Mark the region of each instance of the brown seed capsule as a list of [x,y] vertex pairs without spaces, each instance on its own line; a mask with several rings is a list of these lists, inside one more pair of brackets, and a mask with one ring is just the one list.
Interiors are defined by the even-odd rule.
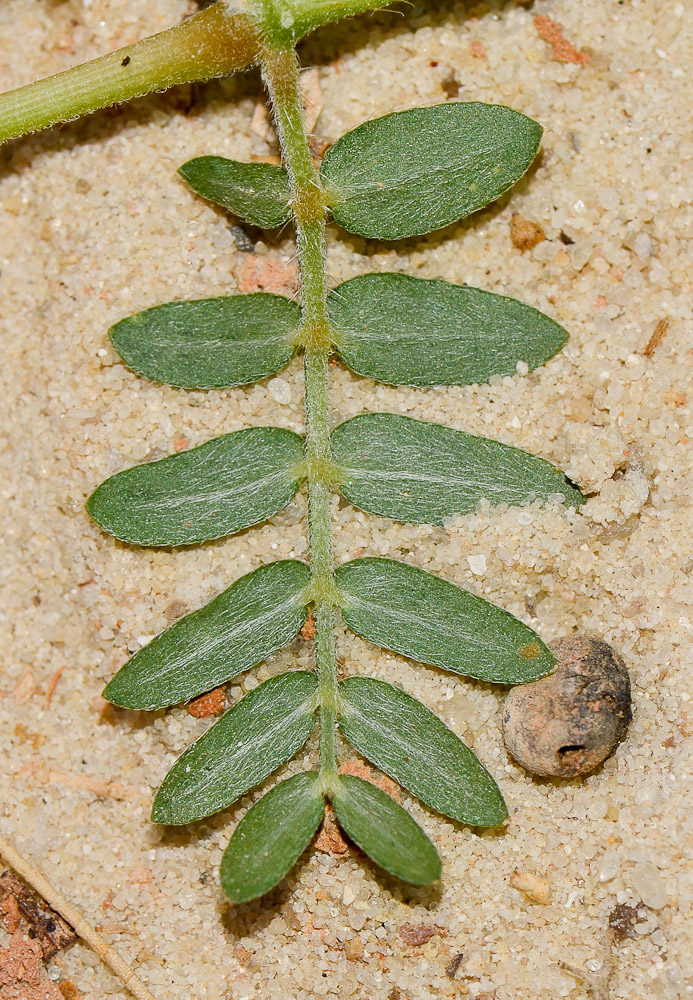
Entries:
[[580,636],[571,636],[554,641],[550,647],[558,662],[556,670],[550,675],[537,681],[513,688],[506,697],[502,718],[504,742],[512,757],[529,772],[538,776],[571,777],[587,774],[604,761],[624,737],[631,718],[631,698],[629,674],[621,657],[604,641]]

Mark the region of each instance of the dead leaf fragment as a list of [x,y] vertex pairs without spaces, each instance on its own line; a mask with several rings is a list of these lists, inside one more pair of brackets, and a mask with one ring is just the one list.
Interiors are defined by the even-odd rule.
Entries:
[[72,927],[35,892],[10,871],[5,871],[0,877],[0,919],[10,934],[14,934],[18,931],[36,941],[39,946],[44,959],[50,958],[60,950],[69,946],[77,940],[77,936]]
[[50,709],[51,702],[61,676],[66,667],[62,666],[56,670],[49,682],[46,694],[46,709]]
[[169,620],[175,620],[182,617],[188,613],[189,609],[188,605],[182,601],[173,599],[164,610],[165,617]]
[[188,705],[188,711],[190,715],[196,718],[205,718],[222,715],[226,707],[226,697],[225,686],[222,685],[190,701]]
[[74,789],[90,792],[100,798],[111,798],[122,801],[134,801],[142,797],[134,787],[120,782],[111,782],[86,775],[80,775],[61,772],[49,771],[36,774],[36,781],[60,785]]
[[452,73],[441,82],[441,87],[450,101],[458,97],[461,86],[460,81]]
[[513,214],[510,223],[510,236],[512,244],[518,249],[523,252],[533,249],[538,244],[546,239],[545,233],[541,226],[536,223],[517,214]]
[[286,264],[281,261],[259,257],[255,255],[247,255],[244,263],[239,281],[239,292],[247,294],[259,291],[264,291],[281,295],[292,296],[298,292],[298,270],[295,264]]
[[28,667],[24,672],[15,685],[13,691],[14,700],[16,705],[22,705],[27,703],[31,698],[37,689],[34,680],[32,668]]
[[325,853],[341,856],[346,855],[350,850],[349,846],[344,838],[336,821],[333,808],[329,803],[326,807],[325,814],[321,828],[315,842],[315,848]]
[[0,948],[0,997],[4,1000],[63,1000],[63,996],[53,982],[47,978],[41,958],[41,947],[38,942],[27,939],[18,931],[13,935],[8,948]]
[[400,925],[399,932],[400,936],[405,943],[410,946],[417,947],[424,945],[437,933],[436,928],[429,925],[421,924],[407,924]]
[[312,611],[308,610],[305,623],[301,629],[302,638],[307,641],[313,640],[315,636],[315,620]]
[[531,872],[526,872],[516,871],[512,876],[510,882],[511,886],[524,894],[531,902],[544,905],[550,903],[551,893],[551,889],[548,881]]
[[138,866],[131,869],[128,874],[128,880],[131,884],[140,885],[150,884],[153,880],[153,873],[150,868],[143,866]]
[[653,356],[654,352],[663,340],[667,332],[669,325],[669,318],[665,317],[659,320],[651,336],[643,350],[643,355],[649,358]]
[[551,57],[554,61],[583,65],[589,61],[590,57],[588,53],[579,51],[572,43],[563,37],[563,27],[561,23],[554,20],[547,15],[536,15],[534,19],[535,27],[540,37],[551,45],[553,50]]
[[[336,821],[332,807],[328,804],[326,808],[323,823],[315,843],[315,848],[324,852],[337,855],[344,855],[351,852],[351,847],[344,838]],[[359,760],[354,759],[343,763],[338,769],[338,774],[347,774],[358,777],[369,782],[398,802],[402,801],[399,786],[387,776],[380,774],[376,775],[371,769]]]
[[449,979],[453,980],[462,963],[464,960],[464,953],[457,953],[450,961],[446,967],[446,975]]
[[74,984],[70,980],[65,980],[57,986],[64,1000],[80,1000],[82,995]]
[[361,778],[367,781],[377,787],[388,795],[397,802],[401,802],[401,796],[399,786],[392,780],[384,774],[376,774],[366,765],[356,759],[344,762],[338,769],[338,774],[347,774]]
[[633,907],[626,904],[617,904],[609,914],[608,922],[609,928],[617,942],[621,942],[626,938],[631,938],[636,937],[637,933],[635,927],[644,917],[645,911],[643,907],[639,905]]

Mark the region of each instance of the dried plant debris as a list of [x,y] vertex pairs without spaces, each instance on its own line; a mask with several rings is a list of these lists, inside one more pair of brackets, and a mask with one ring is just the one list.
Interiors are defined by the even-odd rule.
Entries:
[[653,356],[657,348],[663,341],[667,333],[669,327],[670,321],[668,317],[663,317],[656,325],[653,332],[644,348],[642,352],[645,357],[650,358]]
[[399,927],[399,935],[406,944],[412,947],[420,947],[427,943],[437,932],[435,927],[425,924],[417,924],[405,923]]
[[592,638],[573,636],[554,641],[549,647],[559,662],[555,672],[541,680],[514,688],[507,696],[503,710],[503,737],[507,748],[515,760],[533,775],[567,778],[587,774],[604,761],[624,737],[631,718],[631,698],[629,674],[622,659],[606,642]]
[[47,977],[42,959],[42,953],[40,944],[25,937],[21,932],[17,931],[13,935],[8,947],[0,949],[0,997],[4,1000],[64,1000],[64,996],[53,982]]
[[43,959],[49,959],[59,951],[71,945],[77,940],[77,936],[71,926],[36,893],[11,872],[5,871],[0,877],[0,919],[8,932],[13,934],[18,931],[35,941],[39,945]]
[[446,966],[446,975],[449,979],[454,980],[457,973],[464,960],[464,953],[460,952],[453,957]]
[[204,694],[197,697],[191,700],[188,705],[188,711],[191,716],[198,718],[205,718],[222,715],[226,707],[226,695],[225,686],[221,685]]
[[589,53],[577,49],[574,44],[563,36],[563,25],[547,15],[536,15],[534,19],[535,27],[540,37],[552,46],[551,58],[559,62],[583,65],[589,61],[590,57]]
[[645,916],[645,910],[641,905],[633,906],[623,903],[615,905],[608,918],[608,926],[615,940],[620,942],[627,938],[631,938],[636,936],[636,925],[644,920]]

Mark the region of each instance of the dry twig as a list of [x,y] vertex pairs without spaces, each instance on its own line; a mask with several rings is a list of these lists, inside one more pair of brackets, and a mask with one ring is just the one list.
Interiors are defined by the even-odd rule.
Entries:
[[57,912],[69,923],[81,939],[85,941],[123,983],[137,1000],[156,1000],[145,986],[134,971],[114,948],[89,924],[76,907],[49,883],[45,876],[17,851],[7,840],[0,836],[0,857],[25,881]]
[[643,350],[643,355],[648,358],[652,357],[656,349],[662,342],[669,326],[669,318],[664,316],[657,324],[651,336]]

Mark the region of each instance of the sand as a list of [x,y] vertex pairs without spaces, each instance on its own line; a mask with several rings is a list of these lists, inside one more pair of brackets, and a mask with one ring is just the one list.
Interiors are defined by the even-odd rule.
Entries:
[[[550,505],[480,511],[441,528],[402,526],[334,503],[335,547],[339,561],[363,552],[407,559],[510,609],[548,640],[577,631],[606,639],[625,657],[632,675],[635,715],[626,741],[595,775],[567,782],[533,780],[508,758],[499,732],[503,691],[427,669],[344,634],[339,647],[344,669],[396,681],[440,714],[496,774],[510,807],[510,822],[502,834],[460,828],[404,798],[443,854],[444,878],[433,890],[406,890],[355,854],[309,853],[283,886],[264,901],[234,909],[225,904],[215,876],[222,850],[253,796],[205,823],[169,832],[148,822],[151,796],[178,753],[210,723],[179,709],[151,716],[108,709],[99,697],[105,681],[147,638],[266,560],[306,555],[303,497],[265,526],[195,550],[149,552],[114,542],[87,519],[83,501],[97,483],[120,469],[246,426],[270,423],[301,430],[301,366],[297,359],[276,379],[224,392],[184,392],[139,380],[118,362],[106,338],[109,325],[132,312],[171,299],[217,295],[292,276],[290,233],[241,253],[225,215],[192,196],[175,174],[179,163],[210,152],[242,159],[276,152],[257,112],[258,75],[156,96],[0,150],[3,422],[0,431],[3,540],[0,690],[0,827],[134,964],[158,1000],[343,997],[364,1000],[623,998],[691,997],[691,587],[691,253],[690,21],[683,2],[564,0],[523,4],[427,3],[326,29],[303,47],[304,62],[316,68],[325,104],[314,131],[323,146],[368,117],[452,98],[508,103],[545,124],[542,158],[513,191],[476,218],[396,248],[329,231],[329,272],[333,284],[363,272],[387,270],[464,282],[521,298],[558,319],[572,334],[568,347],[540,371],[478,387],[422,390],[388,388],[333,368],[335,421],[374,408],[439,421],[526,448],[562,465],[592,498],[578,515]],[[6,90],[176,23],[187,4],[152,0],[5,0],[0,9],[0,87]],[[128,996],[93,953],[79,943],[48,966],[53,980],[71,979],[86,998]],[[311,661],[310,645],[300,639],[228,689],[233,702],[260,680]],[[523,252],[509,238],[514,212],[544,228],[547,239]],[[608,922],[618,904],[637,908],[632,935],[616,941]],[[302,770],[316,759],[313,741],[281,774]],[[669,321],[659,343],[645,349],[660,321]],[[403,925],[425,925],[433,934],[401,932]],[[562,23],[565,48],[549,21]]]

